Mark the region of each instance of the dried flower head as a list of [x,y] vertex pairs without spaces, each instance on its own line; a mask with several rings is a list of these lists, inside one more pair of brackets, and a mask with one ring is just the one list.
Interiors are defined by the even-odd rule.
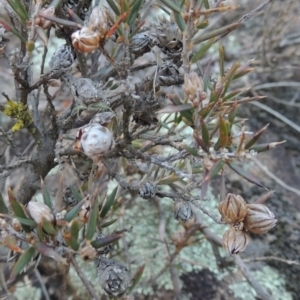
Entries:
[[66,44],[59,46],[58,48],[53,54],[50,60],[49,65],[50,66],[52,70],[59,70],[68,68],[72,65],[74,61],[74,57],[70,46]]
[[77,137],[79,142],[76,146],[84,152],[87,156],[93,158],[91,159],[97,160],[101,156],[102,156],[114,147],[115,142],[112,133],[108,129],[97,123],[93,123],[79,130]]
[[200,98],[198,99],[201,100],[205,99],[206,95],[204,96],[203,94],[204,86],[202,78],[197,75],[197,73],[193,72],[189,72],[191,73],[186,73],[184,76],[184,91],[191,101],[195,101],[197,98],[197,94]]
[[190,202],[186,201],[179,201],[175,203],[174,214],[174,218],[177,219],[182,220],[180,221],[186,222],[193,217],[193,213],[192,208]]
[[80,254],[83,260],[86,261],[90,261],[96,258],[97,254],[97,252],[95,248],[90,245],[88,245],[84,246],[84,247],[80,249]]
[[143,33],[138,33],[131,39],[130,44],[130,49],[133,54],[137,57],[141,56],[146,53],[150,51],[152,46],[152,42],[149,34],[145,33],[141,32]]
[[246,203],[243,198],[239,195],[232,194],[228,193],[223,201],[221,201],[218,207],[218,209],[224,221],[229,224],[233,224],[237,223],[242,222],[246,215],[247,209]]
[[54,221],[54,216],[50,208],[46,205],[42,203],[31,201],[30,201],[27,206],[29,213],[32,218],[36,223],[41,224],[43,223],[43,220],[45,220],[51,223],[55,222]]
[[244,220],[244,228],[253,233],[258,234],[262,234],[266,233],[272,228],[276,225],[277,220],[275,218],[274,214],[270,211],[266,205],[262,204],[258,204],[252,203],[254,204],[247,204],[247,213]]
[[98,276],[99,276],[100,284],[102,288],[108,295],[112,295],[117,297],[123,295],[126,291],[130,283],[130,278],[128,273],[128,269],[124,266],[112,260],[101,258]]
[[92,31],[100,33],[99,34],[100,40],[104,40],[107,32],[108,32],[110,28],[109,25],[109,13],[107,9],[103,7],[97,6],[93,8],[89,21],[88,26]]
[[52,23],[53,22],[43,17],[44,16],[54,16],[55,12],[55,8],[52,6],[47,7],[49,8],[44,8],[40,11],[40,15],[35,19],[35,25],[37,25],[43,28],[43,29],[47,29],[51,27]]
[[81,52],[88,53],[93,51],[99,47],[99,43],[100,39],[99,33],[94,31],[87,27],[83,27],[82,29],[75,32],[71,35],[72,43],[75,49],[79,50]]
[[154,197],[156,193],[156,186],[153,182],[149,181],[145,181],[147,182],[141,182],[139,186],[139,194],[142,198],[146,199],[150,199]]
[[79,220],[83,223],[87,223],[88,221],[89,216],[90,212],[91,206],[89,195],[85,198],[85,201],[83,205],[82,205],[80,210],[78,214]]
[[160,19],[160,23],[159,25],[155,27],[156,31],[156,35],[160,48],[166,48],[164,49],[170,52],[178,52],[181,50],[182,46],[182,34],[177,25],[175,21],[169,21],[164,17]]
[[226,231],[223,236],[223,247],[231,254],[237,254],[245,250],[247,245],[249,242],[249,235],[244,231],[237,230],[233,227],[232,227]]

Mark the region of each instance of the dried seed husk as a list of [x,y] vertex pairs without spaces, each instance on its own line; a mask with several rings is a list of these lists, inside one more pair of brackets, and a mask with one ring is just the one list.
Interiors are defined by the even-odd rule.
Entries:
[[237,230],[233,227],[232,227],[226,231],[223,236],[223,247],[231,254],[237,254],[245,250],[247,245],[249,242],[249,235],[244,231]]

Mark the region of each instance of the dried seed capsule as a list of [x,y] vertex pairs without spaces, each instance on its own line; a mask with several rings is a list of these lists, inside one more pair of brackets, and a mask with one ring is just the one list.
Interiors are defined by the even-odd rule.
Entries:
[[247,204],[247,213],[244,220],[244,228],[253,233],[258,234],[262,234],[266,233],[272,228],[276,225],[277,220],[276,220],[274,215],[268,208],[268,207],[263,204],[258,204],[252,203],[254,204]]
[[49,65],[50,66],[52,70],[59,70],[68,68],[72,65],[74,61],[74,57],[71,50],[71,47],[65,44],[60,46],[59,46],[57,50],[55,51],[50,60]]
[[247,209],[246,203],[242,197],[238,195],[228,193],[225,198],[225,200],[221,201],[218,207],[218,209],[224,221],[229,224],[233,224],[237,223],[242,222],[246,215]]
[[98,32],[94,32],[94,31],[87,27],[83,27],[82,29],[75,32],[71,35],[72,43],[75,49],[79,50],[81,52],[88,53],[93,51],[99,47],[100,36]]
[[54,216],[50,208],[46,205],[42,203],[31,201],[30,201],[27,206],[29,213],[32,218],[36,223],[40,224],[45,220],[51,223],[55,222],[54,221]]
[[98,277],[99,275],[100,284],[102,288],[107,294],[115,296],[120,296],[124,294],[129,286],[130,280],[128,272],[128,269],[124,266],[114,261],[109,259],[101,258],[99,262],[99,270]]
[[149,181],[144,182],[140,183],[139,188],[139,194],[142,198],[146,199],[150,199],[154,197],[156,193],[156,186],[153,182]]
[[233,227],[232,227],[226,231],[223,236],[223,247],[231,254],[237,254],[245,250],[247,245],[249,242],[249,235],[244,231],[238,231]]
[[182,220],[180,221],[186,222],[190,219],[193,218],[193,213],[191,205],[188,201],[179,201],[177,202],[176,202],[174,211],[174,218],[177,219]]
[[101,87],[98,85],[90,79],[88,78],[76,78],[72,76],[66,74],[62,74],[61,78],[69,87],[77,103],[80,104],[88,105],[92,103],[101,101],[103,96],[99,90],[97,89]]
[[77,137],[78,141],[76,146],[80,149],[89,157],[95,160],[100,156],[102,156],[114,147],[115,142],[112,133],[108,129],[97,123],[93,123],[79,130]]
[[164,48],[168,49],[167,50],[172,52],[180,50],[182,46],[182,34],[177,25],[175,21],[169,21],[164,17],[160,19],[160,24],[157,26],[155,26],[156,32],[156,36],[158,41],[159,47]]
[[107,9],[103,7],[97,6],[93,8],[89,21],[88,26],[91,30],[99,33],[100,40],[106,39],[105,38],[105,36],[109,30],[109,14]]
[[137,57],[141,56],[151,50],[151,39],[149,35],[150,34],[142,33],[138,33],[131,39],[130,44],[130,49],[133,54]]

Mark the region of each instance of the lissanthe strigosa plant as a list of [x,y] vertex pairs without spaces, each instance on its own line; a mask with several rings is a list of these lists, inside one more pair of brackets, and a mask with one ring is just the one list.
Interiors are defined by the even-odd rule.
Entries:
[[[7,16],[0,20],[1,56],[9,64],[15,90],[10,87],[3,87],[3,102],[0,106],[1,113],[12,120],[1,131],[3,155],[7,148],[8,156],[1,156],[0,176],[2,180],[18,177],[19,183],[7,184],[9,188],[1,191],[0,204],[1,244],[9,250],[5,270],[1,271],[5,282],[3,292],[8,295],[10,287],[38,268],[41,257],[49,257],[63,265],[64,274],[59,297],[63,299],[68,279],[69,265],[73,267],[82,281],[91,299],[100,299],[101,295],[93,288],[99,283],[103,292],[113,299],[131,294],[142,276],[145,265],[141,262],[131,268],[135,261],[126,238],[132,234],[123,222],[123,215],[142,198],[158,208],[156,219],[163,218],[159,203],[162,197],[174,202],[174,218],[184,226],[181,233],[158,231],[156,237],[166,244],[165,251],[173,251],[162,264],[162,270],[153,276],[153,281],[169,268],[184,247],[197,242],[196,235],[202,235],[217,246],[224,247],[262,299],[272,299],[259,283],[249,280],[249,269],[234,257],[249,245],[249,233],[264,234],[277,223],[273,213],[258,199],[257,204],[249,203],[239,195],[226,194],[221,183],[220,192],[219,217],[205,207],[206,194],[211,180],[218,176],[223,179],[231,171],[261,188],[262,183],[243,170],[243,165],[260,152],[269,150],[280,143],[259,144],[258,140],[268,126],[255,133],[246,130],[245,120],[237,116],[238,107],[246,102],[257,101],[262,97],[246,97],[244,89],[234,89],[235,82],[252,71],[251,62],[225,64],[222,39],[241,26],[248,18],[211,30],[209,21],[216,16],[235,9],[224,1],[134,0],[81,1],[55,0],[51,2],[9,0],[3,3]],[[85,277],[78,263],[78,259],[95,262],[94,267],[98,269],[98,279],[91,283]],[[222,238],[214,233],[201,218],[204,213],[215,222],[230,226]],[[252,13],[252,18],[272,1],[266,1]],[[24,135],[21,148],[15,141]],[[53,43],[60,44],[54,51],[50,51]],[[208,60],[213,55],[218,55],[218,60]],[[111,183],[118,186],[112,190]],[[40,66],[34,63],[39,58]]]

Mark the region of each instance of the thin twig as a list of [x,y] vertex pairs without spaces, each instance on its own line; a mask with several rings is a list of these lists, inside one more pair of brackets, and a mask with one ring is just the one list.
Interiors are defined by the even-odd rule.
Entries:
[[277,183],[287,190],[288,190],[300,196],[300,190],[297,189],[290,186],[284,182],[270,171],[269,170],[268,168],[257,159],[254,157],[252,157],[252,159],[258,167],[262,170],[271,178]]
[[78,275],[92,299],[97,300],[99,300],[99,298],[91,285],[88,280],[85,276],[83,272],[81,270],[74,256],[71,256],[71,263]]
[[36,267],[34,270],[34,273],[36,277],[40,284],[40,286],[46,300],[50,300],[50,296],[49,295],[46,287],[43,281],[43,279],[40,273]]
[[[266,1],[260,5],[255,9],[250,12],[251,13],[246,14],[240,18],[237,22],[238,23],[242,24],[249,20],[251,18],[258,14],[260,12],[264,10],[273,0],[268,0]],[[219,36],[216,40],[216,42],[217,42],[226,36],[232,31],[235,29],[231,29],[233,30],[229,30],[223,34]]]
[[291,260],[287,260],[279,257],[271,256],[267,256],[263,257],[257,257],[253,258],[243,259],[244,262],[248,262],[263,261],[278,261],[289,265],[293,265],[300,266],[300,262]]

